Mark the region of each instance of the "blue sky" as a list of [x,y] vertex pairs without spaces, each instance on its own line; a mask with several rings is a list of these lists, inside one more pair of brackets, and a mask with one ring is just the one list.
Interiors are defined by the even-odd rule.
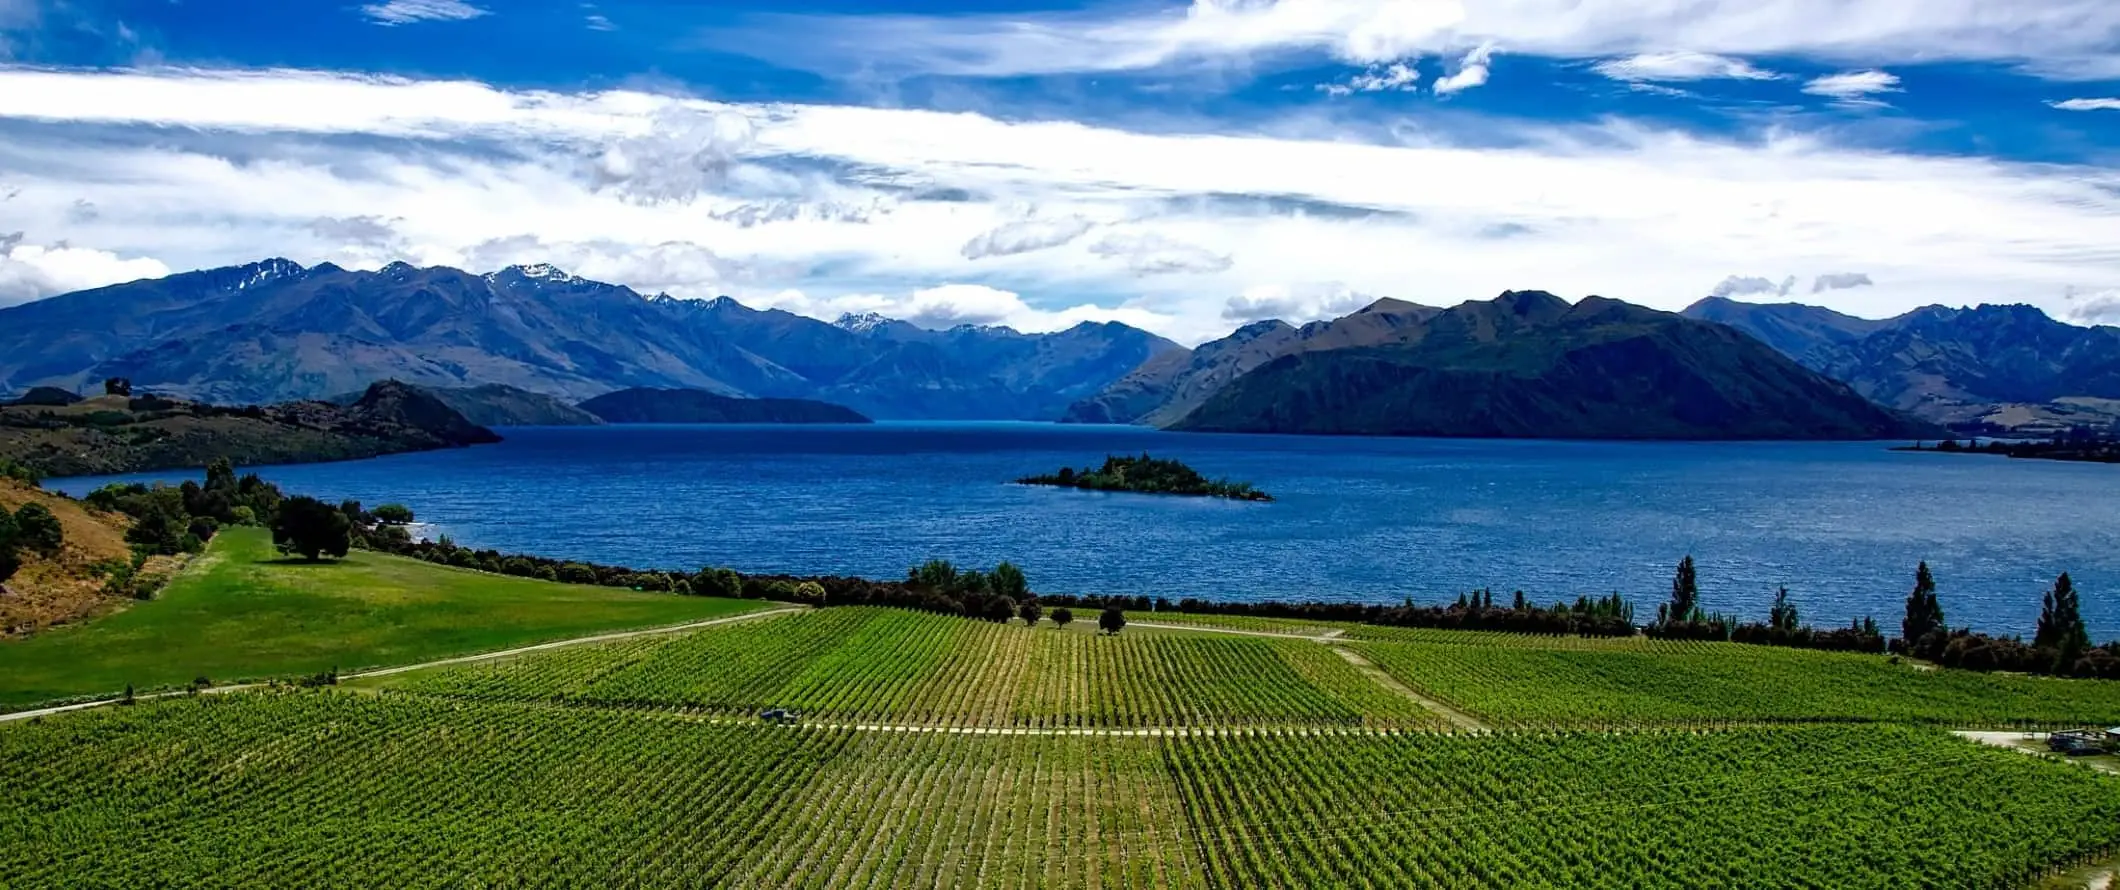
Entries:
[[549,261],[584,275],[693,298],[725,294],[823,317],[872,309],[932,324],[972,321],[1041,329],[1110,317],[1193,342],[1257,317],[1317,318],[1387,296],[1445,305],[1529,286],[1676,308],[1708,294],[1813,302],[1877,316],[1927,303],[2030,302],[2079,321],[2120,321],[2120,5],[2096,0],[1202,0],[706,3],[407,0],[331,3],[212,0],[0,0],[0,304],[172,270],[278,256],[372,268],[394,260],[473,267]]

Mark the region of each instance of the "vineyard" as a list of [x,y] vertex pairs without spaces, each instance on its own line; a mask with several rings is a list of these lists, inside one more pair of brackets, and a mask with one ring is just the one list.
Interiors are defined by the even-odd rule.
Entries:
[[1874,656],[1721,643],[1637,643],[1584,648],[1403,643],[1358,643],[1359,651],[1406,685],[1499,725],[1526,728],[1580,727],[1601,728],[1732,722],[1823,721],[1879,721],[1968,727],[2038,725],[2106,724],[2120,718],[2120,683],[1917,669]]
[[208,696],[110,708],[0,730],[0,873],[9,887],[1170,887],[2007,888],[2120,840],[2120,781],[1910,727],[1809,726],[1717,732],[1447,734],[1263,730],[1156,736],[917,732],[740,723],[674,711],[466,701],[414,694],[324,690]]
[[1091,634],[999,625],[877,608],[837,608],[764,620],[681,636],[565,650],[488,665],[409,675],[391,682],[395,689],[456,698],[672,709],[737,716],[772,707],[793,708],[808,716],[842,722],[958,727],[1106,727],[1343,726],[1441,728],[1435,713],[1378,685],[1328,648],[1314,642],[1198,634],[1096,636]]
[[[731,717],[778,706],[837,723],[996,728],[1347,727],[1417,730],[1449,729],[1451,724],[1416,695],[1465,711],[1487,726],[1518,728],[1622,728],[1766,722],[1892,722],[1972,727],[2120,722],[2120,683],[1920,670],[1873,656],[1722,643],[1611,641],[1462,632],[1454,643],[1390,643],[1208,632],[1123,633],[1117,637],[979,622],[880,608],[834,608],[724,626],[687,635],[575,648],[471,667],[419,672],[387,681],[394,689],[460,699],[659,709]],[[1363,673],[1364,660],[1414,691],[1394,690]],[[1218,621],[1196,626],[1240,630]]]

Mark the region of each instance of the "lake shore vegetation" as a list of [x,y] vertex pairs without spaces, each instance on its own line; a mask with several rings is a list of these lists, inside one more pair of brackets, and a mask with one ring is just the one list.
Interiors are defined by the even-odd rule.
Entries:
[[1175,460],[1155,458],[1145,452],[1139,456],[1108,456],[1101,467],[1080,469],[1064,468],[1052,474],[1031,476],[1018,479],[1017,484],[1076,488],[1086,490],[1209,497],[1260,502],[1273,501],[1272,497],[1249,483],[1207,478],[1191,467]]

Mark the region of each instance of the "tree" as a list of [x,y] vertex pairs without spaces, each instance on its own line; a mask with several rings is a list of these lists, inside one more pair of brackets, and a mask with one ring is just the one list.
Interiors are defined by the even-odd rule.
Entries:
[[211,491],[218,491],[234,494],[237,490],[237,479],[231,461],[224,456],[213,460],[206,469],[204,489]]
[[372,515],[376,521],[387,524],[396,525],[408,525],[415,521],[415,515],[413,511],[402,504],[391,503],[378,506],[372,511]]
[[1035,627],[1038,623],[1042,616],[1042,608],[1035,600],[1025,600],[1018,606],[1018,614],[1028,627]]
[[36,552],[48,558],[57,555],[63,545],[63,528],[57,519],[46,506],[36,503],[30,503],[22,506],[14,515],[15,541],[20,548]]
[[826,598],[826,591],[822,585],[815,581],[803,581],[796,585],[794,591],[795,601],[814,606],[822,606]]
[[1071,609],[1063,607],[1054,610],[1051,617],[1053,622],[1057,628],[1064,628],[1073,621],[1074,617]]
[[14,515],[0,507],[0,582],[5,582],[21,568],[22,559],[19,550],[19,536]]
[[1945,617],[1936,593],[1936,586],[1930,570],[1924,561],[1918,565],[1915,587],[1907,598],[1902,626],[1902,639],[1910,647],[1934,631],[1941,630],[1945,625]]
[[116,377],[109,377],[103,382],[106,395],[124,396],[129,398],[132,394],[132,383],[128,378]]
[[1020,601],[1030,595],[1027,579],[1022,571],[1012,563],[1004,561],[995,567],[989,577],[993,589],[996,594],[1012,598]]
[[273,529],[274,544],[284,552],[296,553],[311,561],[316,561],[325,556],[344,557],[350,548],[351,521],[345,512],[312,497],[298,496],[286,500],[281,505]]
[[930,591],[945,592],[953,590],[959,585],[959,572],[953,564],[945,560],[931,559],[909,571],[907,582],[909,586]]
[[1670,602],[1665,606],[1665,622],[1678,623],[1697,621],[1699,617],[1697,576],[1692,556],[1688,555],[1683,558],[1674,575]]
[[695,595],[728,598],[741,598],[743,593],[743,584],[741,576],[734,571],[726,568],[704,568],[692,579],[692,588]]
[[1797,606],[1790,601],[1789,592],[1786,586],[1782,586],[1778,590],[1770,611],[1769,626],[1776,630],[1793,632],[1800,627],[1800,615]]
[[1105,608],[1099,618],[1099,629],[1105,633],[1112,634],[1118,634],[1126,624],[1126,619],[1122,611],[1116,606],[1110,606]]
[[987,601],[983,617],[995,623],[1005,623],[1015,617],[1017,610],[1017,602],[1011,598],[1004,596],[997,596]]
[[160,504],[151,501],[144,505],[144,511],[136,515],[133,526],[126,533],[126,540],[136,551],[152,555],[173,555],[184,551],[183,538],[188,533],[188,523]]
[[2056,651],[2056,672],[2068,672],[2090,646],[2088,635],[2080,611],[2080,599],[2074,589],[2070,574],[2063,572],[2043,598],[2042,608],[2034,639],[2034,648],[2050,648]]

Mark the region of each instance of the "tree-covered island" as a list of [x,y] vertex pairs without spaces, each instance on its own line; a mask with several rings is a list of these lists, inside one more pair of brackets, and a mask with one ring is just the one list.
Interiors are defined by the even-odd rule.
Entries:
[[1017,480],[1018,484],[1066,487],[1094,490],[1211,497],[1260,502],[1273,501],[1271,496],[1247,483],[1231,482],[1225,479],[1208,479],[1192,468],[1176,460],[1156,459],[1144,453],[1138,457],[1108,456],[1101,468],[1064,468],[1053,474],[1026,477]]

